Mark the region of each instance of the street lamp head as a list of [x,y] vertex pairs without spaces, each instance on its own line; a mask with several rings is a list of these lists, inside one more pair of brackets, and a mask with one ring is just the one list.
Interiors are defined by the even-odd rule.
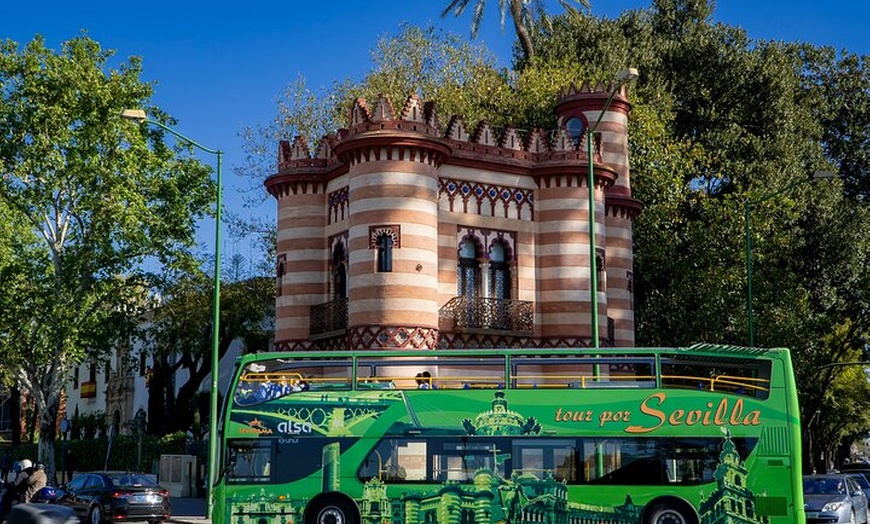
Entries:
[[120,116],[125,119],[132,120],[138,122],[144,122],[147,118],[145,111],[141,109],[125,109],[121,112]]
[[637,68],[627,68],[619,72],[617,76],[617,80],[622,84],[624,84],[635,80],[639,78],[639,73]]
[[811,176],[812,179],[828,179],[835,178],[839,175],[835,172],[822,170],[816,170]]

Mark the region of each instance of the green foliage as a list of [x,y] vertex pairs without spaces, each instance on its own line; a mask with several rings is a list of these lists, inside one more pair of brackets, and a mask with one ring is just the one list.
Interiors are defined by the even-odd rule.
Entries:
[[[754,316],[758,345],[793,347],[804,412],[839,413],[845,417],[822,416],[816,423],[816,442],[836,443],[870,429],[868,396],[846,392],[867,390],[867,378],[855,368],[820,368],[826,364],[859,360],[870,339],[870,290],[866,260],[870,214],[862,201],[866,198],[868,141],[868,95],[870,88],[865,59],[803,44],[753,41],[741,29],[711,22],[712,3],[705,0],[657,0],[651,10],[626,13],[612,21],[579,16],[558,17],[551,30],[533,35],[541,64],[586,64],[588,78],[612,77],[622,66],[640,66],[641,79],[631,94],[630,146],[633,195],[646,205],[634,223],[635,310],[638,344],[667,345],[707,341],[746,344],[746,260],[744,204],[750,202]],[[833,180],[801,184],[816,169],[839,170],[846,187]]]
[[114,55],[86,36],[70,39],[56,52],[47,48],[39,36],[23,47],[9,40],[0,44],[0,201],[0,211],[9,221],[0,233],[6,236],[0,264],[4,285],[0,316],[0,367],[15,370],[15,379],[33,401],[40,415],[40,444],[51,457],[61,388],[68,380],[72,366],[130,336],[138,313],[147,306],[148,275],[142,265],[148,259],[176,268],[191,266],[196,221],[207,214],[215,192],[208,168],[176,148],[166,147],[162,130],[136,125],[119,117],[123,108],[144,108],[156,119],[171,125],[169,117],[148,103],[153,89],[140,80],[141,61],[134,57],[109,70]]
[[[142,335],[149,343],[155,368],[151,380],[149,392],[149,427],[151,432],[186,430],[204,420],[197,420],[197,413],[202,412],[196,399],[204,378],[211,372],[214,283],[212,277],[201,273],[184,273],[167,282],[163,290],[163,302],[153,310],[152,322]],[[246,352],[266,351],[274,329],[269,320],[274,318],[275,286],[273,279],[262,277],[221,284],[220,330],[218,340],[218,356],[223,359],[234,340],[241,339]],[[188,380],[178,384],[167,378],[175,376],[183,368]]]
[[[58,478],[60,478],[60,469],[63,462],[63,449],[68,450],[74,457],[76,471],[97,471],[106,470],[106,457],[110,444],[106,437],[66,441],[55,449],[54,462],[58,469]],[[155,468],[162,454],[185,454],[189,448],[188,435],[180,432],[159,437],[146,435],[142,437],[142,453],[139,471],[157,474],[159,472]],[[138,437],[120,435],[113,438],[107,470],[128,471],[135,471],[139,457]],[[37,456],[36,444],[22,444],[13,451],[13,456],[33,458]],[[203,461],[205,456],[198,459]]]
[[457,35],[440,31],[430,27],[423,29],[406,25],[399,36],[380,39],[374,52],[372,70],[359,84],[349,85],[339,98],[348,105],[357,98],[363,98],[372,104],[382,95],[389,97],[398,112],[409,95],[415,94],[423,100],[435,102],[439,117],[445,120],[456,114],[473,124],[480,120],[486,119],[497,125],[504,124],[501,108],[510,100],[511,92],[505,73],[497,70],[495,56],[484,47],[463,42]]
[[106,413],[102,411],[98,411],[94,413],[83,415],[76,415],[72,417],[71,422],[74,436],[78,436],[84,439],[92,439],[98,436],[106,434],[107,428],[107,420]]

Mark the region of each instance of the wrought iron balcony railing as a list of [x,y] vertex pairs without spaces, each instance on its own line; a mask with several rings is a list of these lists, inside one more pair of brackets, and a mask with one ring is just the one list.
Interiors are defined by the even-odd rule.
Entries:
[[316,305],[310,307],[310,335],[316,335],[341,330],[346,330],[348,323],[348,298],[338,298],[331,301]]
[[532,302],[524,301],[477,297],[458,296],[452,299],[439,310],[439,319],[442,329],[455,331],[476,330],[489,330],[508,331],[530,335],[534,332],[534,310]]

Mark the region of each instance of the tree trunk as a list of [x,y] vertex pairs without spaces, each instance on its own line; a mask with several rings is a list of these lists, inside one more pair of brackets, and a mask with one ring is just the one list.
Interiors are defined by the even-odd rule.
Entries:
[[56,482],[55,447],[57,432],[57,424],[60,405],[60,391],[50,393],[46,401],[45,409],[40,410],[39,417],[39,431],[38,460],[44,463],[46,468],[46,475],[50,482]]
[[515,30],[527,61],[531,61],[534,56],[534,48],[529,33],[522,16],[522,0],[510,0],[510,9],[512,18],[515,26]]
[[15,422],[12,426],[11,443],[13,448],[16,448],[21,442],[22,431],[21,424],[21,395],[17,384],[10,389],[10,420]]
[[167,372],[162,361],[159,357],[154,357],[154,363],[148,383],[148,402],[147,433],[151,435],[161,435],[165,434],[165,424],[168,414],[165,396],[165,385]]

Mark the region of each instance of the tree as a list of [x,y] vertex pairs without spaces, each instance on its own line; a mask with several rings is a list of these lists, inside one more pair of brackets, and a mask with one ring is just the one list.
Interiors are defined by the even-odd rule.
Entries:
[[0,259],[4,288],[0,313],[0,361],[35,405],[39,416],[39,455],[53,476],[56,427],[61,393],[73,366],[87,359],[98,359],[129,335],[139,312],[148,305],[149,265],[190,267],[196,221],[206,215],[215,193],[208,169],[190,156],[163,144],[163,133],[134,125],[120,118],[122,108],[145,107],[154,118],[172,124],[170,117],[148,103],[153,88],[140,80],[141,62],[135,56],[110,71],[107,65],[114,55],[83,34],[64,43],[58,53],[48,49],[40,36],[23,47],[7,39],[0,46],[0,205],[15,230]]
[[[545,9],[545,2],[541,0],[499,0],[501,24],[503,30],[506,11],[509,10],[525,61],[533,61],[535,54],[534,46],[530,33],[539,21],[548,26],[549,22]],[[475,0],[471,24],[471,32],[472,38],[476,38],[486,5],[486,0]],[[452,12],[457,17],[462,16],[466,8],[472,4],[471,0],[451,0],[442,13],[443,18]],[[568,12],[576,12],[574,5],[566,0],[559,0],[560,5]],[[583,6],[589,9],[590,5],[588,0],[575,0]]]
[[[641,80],[631,92],[630,147],[633,195],[646,205],[634,224],[635,309],[638,344],[665,346],[703,341],[746,343],[746,287],[743,204],[806,178],[815,169],[838,170],[843,180],[805,184],[753,208],[751,232],[756,339],[761,346],[787,346],[793,349],[805,432],[816,409],[823,414],[814,420],[815,442],[831,442],[829,451],[870,428],[867,396],[841,394],[845,390],[866,391],[865,375],[820,367],[826,364],[854,361],[865,351],[870,339],[870,284],[866,262],[870,213],[862,200],[866,197],[868,145],[867,102],[870,89],[865,59],[801,43],[753,41],[739,28],[711,23],[712,3],[705,0],[656,0],[652,9],[625,13],[614,21],[564,15],[553,20],[553,30],[532,33],[539,58],[529,71],[555,64],[576,63],[587,68],[587,78],[606,79],[625,66],[641,66]],[[822,450],[817,445],[807,465],[818,461]]]
[[[208,406],[200,410],[196,400],[203,381],[210,372],[212,344],[212,303],[213,281],[205,272],[182,273],[166,287],[163,301],[154,311],[144,337],[153,349],[154,368],[149,383],[149,433],[159,435],[177,431],[186,431],[198,425],[201,429],[207,427]],[[271,321],[274,317],[275,285],[273,278],[255,277],[222,284],[220,330],[218,350],[220,359],[224,358],[233,342],[240,338],[245,352],[266,351],[274,329]],[[174,379],[180,369],[186,372],[187,380],[176,389]]]
[[[394,104],[402,104],[411,93],[436,104],[439,116],[446,118],[460,114],[472,127],[478,120],[486,119],[496,126],[510,122],[516,103],[512,96],[507,72],[497,69],[495,55],[483,46],[465,43],[458,36],[429,27],[403,26],[399,35],[381,38],[372,52],[372,69],[361,81],[346,80],[336,83],[328,90],[312,91],[301,76],[285,88],[279,98],[276,116],[268,124],[244,127],[241,132],[245,157],[244,164],[233,169],[238,176],[249,181],[247,189],[249,205],[258,205],[268,196],[263,189],[263,180],[276,172],[277,145],[280,140],[292,141],[297,136],[306,137],[313,151],[323,137],[346,125],[351,104],[358,96],[373,102],[381,95],[387,95]],[[243,234],[251,234],[259,238],[265,254],[270,255],[265,265],[274,268],[275,223],[266,224],[257,219],[243,220],[233,216],[232,226]]]

